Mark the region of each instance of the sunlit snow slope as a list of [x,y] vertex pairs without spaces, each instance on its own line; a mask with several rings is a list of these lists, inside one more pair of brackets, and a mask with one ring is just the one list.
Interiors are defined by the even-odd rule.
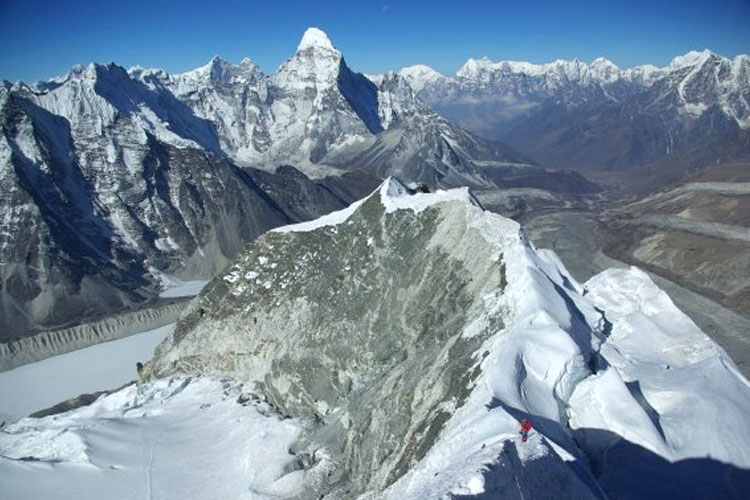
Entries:
[[24,420],[0,435],[0,473],[3,499],[67,498],[72,499],[207,499],[276,498],[299,492],[300,483],[291,472],[277,480],[296,460],[286,451],[301,430],[296,424],[266,415],[269,405],[251,400],[243,404],[238,403],[243,388],[237,384],[209,379],[168,379],[140,388],[132,385],[87,407],[58,416]]

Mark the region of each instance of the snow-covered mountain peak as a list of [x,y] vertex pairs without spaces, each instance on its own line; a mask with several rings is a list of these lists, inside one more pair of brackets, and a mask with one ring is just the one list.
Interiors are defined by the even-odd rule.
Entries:
[[690,51],[685,54],[677,56],[669,63],[668,68],[674,70],[691,66],[702,65],[711,58],[716,56],[713,52],[707,49],[700,51]]
[[197,90],[198,87],[203,87],[217,84],[234,82],[243,85],[254,80],[263,75],[261,71],[249,58],[244,58],[239,64],[235,65],[218,56],[214,56],[208,63],[202,66],[184,73],[174,75],[172,79],[176,85],[175,89],[178,93],[182,94],[187,91]]
[[249,57],[245,57],[240,61],[239,66],[242,67],[248,67],[246,68],[253,67],[257,67]]
[[336,51],[332,43],[326,33],[318,28],[314,27],[310,27],[305,32],[297,48],[297,52],[313,49],[323,50]]
[[416,92],[420,92],[427,84],[431,84],[446,77],[429,66],[420,64],[402,68],[398,73],[401,77],[405,78],[414,90]]
[[205,65],[194,71],[208,78],[213,83],[229,80],[233,66],[230,63],[217,55],[216,55]]
[[[80,64],[76,64],[71,67],[69,72],[62,76],[53,79],[53,81],[62,82],[69,79],[73,78],[78,77],[84,73],[87,68]],[[89,65],[90,67],[93,63]]]
[[218,55],[214,55],[209,61],[209,62],[206,66],[213,69],[213,68],[220,67],[225,67],[231,65],[230,63]]
[[162,69],[158,68],[147,68],[139,65],[135,65],[128,68],[127,72],[132,77],[135,75],[139,75],[158,74],[167,75],[166,71]]
[[69,82],[78,82],[85,86],[90,86],[101,80],[116,81],[124,78],[129,79],[128,71],[124,68],[112,62],[104,64],[98,63],[91,63],[85,66],[79,65],[74,65],[66,75],[52,79],[46,82],[37,82],[34,87],[37,91],[47,91],[56,88]]
[[487,69],[494,64],[486,56],[479,59],[470,58],[456,71],[456,76],[460,78],[473,79],[477,78],[482,71]]
[[594,59],[590,65],[592,69],[602,70],[610,72],[619,72],[620,68],[610,60],[604,57],[599,57]]
[[97,68],[102,65],[96,63],[90,63],[86,66],[79,64],[72,66],[69,72],[63,76],[51,80],[52,82],[61,84],[73,80],[95,80],[97,75]]
[[613,62],[608,59],[604,57],[599,57],[595,59],[594,59],[591,64],[593,66],[605,66],[618,68],[617,67]]
[[279,69],[273,77],[274,83],[280,87],[288,89],[304,89],[312,86],[319,89],[330,87],[336,83],[343,58],[341,53],[333,45],[323,31],[317,28],[308,28],[305,32],[294,56],[281,65]]
[[128,71],[125,68],[114,63],[100,64],[90,64],[87,68],[86,73],[86,77],[92,79],[108,79],[112,80],[129,79]]
[[589,67],[593,77],[599,80],[611,83],[619,79],[622,73],[621,69],[611,61],[603,57],[599,57],[594,60]]

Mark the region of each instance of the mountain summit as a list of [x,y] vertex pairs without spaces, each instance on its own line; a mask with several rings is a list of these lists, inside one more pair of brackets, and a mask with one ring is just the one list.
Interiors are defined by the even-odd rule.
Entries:
[[[512,491],[522,498],[547,498],[554,487],[554,498],[598,498],[633,481],[645,488],[664,482],[682,493],[704,484],[701,475],[686,476],[665,464],[690,459],[708,460],[718,474],[747,474],[736,467],[750,468],[750,433],[744,424],[750,407],[750,388],[726,354],[693,324],[644,273],[634,268],[604,271],[582,286],[570,276],[553,252],[534,250],[517,223],[479,208],[466,189],[416,194],[392,177],[369,196],[345,209],[314,221],[270,231],[243,250],[233,264],[205,288],[158,350],[148,369],[158,376],[208,375],[235,378],[251,384],[276,411],[310,423],[291,450],[303,459],[305,498],[356,498],[366,493],[377,498],[446,498],[451,493],[500,495]],[[715,486],[715,496],[740,499],[744,493],[740,481]],[[519,441],[516,428],[521,417],[531,418],[536,430],[529,443]],[[727,440],[714,420],[717,410],[725,427],[733,429],[733,440]]]
[[310,27],[305,31],[301,40],[297,48],[297,52],[303,51],[309,49],[316,49],[337,52],[327,34],[318,28],[314,27]]
[[317,28],[309,28],[305,32],[293,57],[284,63],[273,77],[274,83],[282,88],[305,88],[308,84],[313,83],[318,87],[334,85],[338,77],[343,58],[341,53],[336,50],[325,33]]

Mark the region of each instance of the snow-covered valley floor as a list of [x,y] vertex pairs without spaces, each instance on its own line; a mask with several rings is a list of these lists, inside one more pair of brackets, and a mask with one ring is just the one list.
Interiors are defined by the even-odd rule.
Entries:
[[[169,324],[158,328],[52,357],[0,373],[0,424],[10,422],[83,394],[115,389],[138,378],[135,363],[148,361],[153,355],[154,349],[168,334],[175,324]],[[206,284],[206,280],[185,281],[164,273],[160,273],[165,289],[159,296],[165,298],[196,296]]]
[[0,373],[0,422],[12,421],[82,394],[117,388],[137,378],[136,362],[150,359],[157,344],[166,337],[173,325],[166,326],[117,340],[108,342],[49,358]]

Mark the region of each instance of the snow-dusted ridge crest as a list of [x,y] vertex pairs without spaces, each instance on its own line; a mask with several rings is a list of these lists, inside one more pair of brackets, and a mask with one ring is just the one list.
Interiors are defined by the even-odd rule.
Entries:
[[417,192],[395,177],[388,177],[381,186],[368,196],[356,202],[341,210],[336,211],[311,221],[285,226],[273,229],[274,232],[293,232],[310,231],[321,227],[338,225],[346,221],[361,205],[374,196],[378,196],[387,213],[399,209],[411,209],[415,211],[420,211],[434,204],[451,200],[462,201],[477,204],[476,200],[470,193],[467,187],[457,188],[446,190],[438,190],[433,193]]
[[[604,80],[608,77],[600,72],[604,69],[617,77],[627,79],[631,78],[636,74],[654,74],[663,75],[672,70],[677,70],[703,63],[712,57],[718,58],[738,65],[747,60],[750,56],[744,54],[740,54],[731,59],[717,54],[708,49],[700,51],[693,50],[681,55],[675,56],[666,66],[658,66],[651,64],[638,65],[623,69],[605,57],[598,57],[587,63],[576,58],[571,60],[560,59],[547,63],[534,63],[523,61],[502,59],[495,61],[486,56],[479,58],[470,57],[455,73],[455,77],[469,78],[476,77],[478,72],[485,71],[502,70],[536,76],[561,69],[570,77],[574,72],[589,71]],[[410,80],[417,80],[420,76],[430,81],[451,77],[423,64],[417,64],[401,68],[398,73]]]

